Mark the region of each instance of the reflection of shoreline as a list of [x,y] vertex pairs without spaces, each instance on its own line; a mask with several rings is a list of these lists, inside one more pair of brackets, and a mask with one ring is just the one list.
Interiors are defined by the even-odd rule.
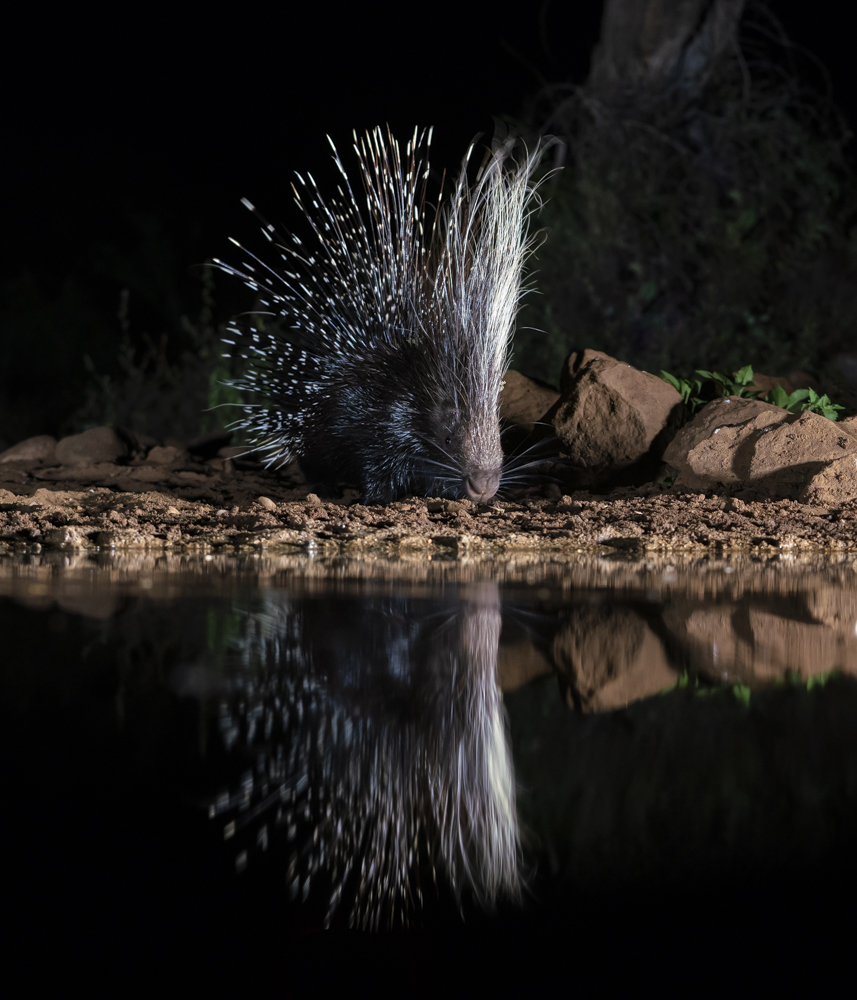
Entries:
[[225,834],[236,839],[239,868],[246,863],[248,849],[267,847],[270,838],[281,835],[293,841],[287,879],[293,896],[328,893],[328,922],[342,901],[353,924],[365,927],[387,926],[402,921],[421,899],[420,870],[428,867],[458,895],[467,888],[487,907],[501,896],[519,895],[518,838],[513,772],[496,672],[501,619],[497,585],[488,583],[465,588],[458,598],[432,602],[382,596],[361,601],[329,599],[297,601],[280,592],[268,592],[264,612],[247,616],[247,638],[241,645],[242,668],[221,708],[220,726],[226,744],[249,750],[254,763],[236,794],[219,798],[212,813],[226,815]]
[[504,606],[543,607],[554,623],[537,637],[504,635],[497,666],[501,689],[511,691],[546,672],[559,671],[573,705],[586,711],[610,711],[657,693],[675,683],[676,671],[698,674],[704,681],[760,687],[789,675],[808,679],[833,672],[857,675],[857,560],[846,552],[826,558],[789,555],[764,559],[699,557],[689,553],[641,559],[587,555],[547,562],[537,553],[519,553],[505,560],[335,560],[297,555],[173,555],[101,553],[97,559],[78,553],[47,552],[0,559],[0,593],[32,608],[54,608],[107,622],[133,599],[155,607],[183,598],[220,599],[274,583],[297,599],[313,599],[334,589],[339,596],[377,600],[394,586],[403,599],[431,599],[443,586],[476,587],[490,576],[501,588]]

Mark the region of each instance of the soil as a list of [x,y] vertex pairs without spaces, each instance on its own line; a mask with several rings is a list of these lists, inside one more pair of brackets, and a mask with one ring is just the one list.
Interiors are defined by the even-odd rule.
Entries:
[[187,551],[305,550],[354,555],[370,551],[452,557],[470,553],[498,554],[525,549],[556,553],[590,551],[784,553],[857,551],[857,499],[833,506],[803,504],[793,499],[757,500],[745,490],[696,492],[651,484],[617,489],[601,496],[582,491],[571,494],[530,495],[478,505],[466,500],[413,498],[387,505],[365,506],[356,490],[344,490],[338,497],[320,499],[291,469],[279,474],[217,458],[205,462],[187,458],[161,465],[151,463],[44,466],[33,461],[7,461],[0,464],[0,554],[56,548],[91,550],[128,549]]

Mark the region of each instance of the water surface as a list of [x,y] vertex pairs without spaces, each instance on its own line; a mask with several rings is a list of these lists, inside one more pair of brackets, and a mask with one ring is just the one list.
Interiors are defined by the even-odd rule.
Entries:
[[[177,961],[204,978],[219,968],[275,976],[288,967],[292,990],[378,962],[430,992],[445,963],[465,955],[481,978],[525,967],[523,982],[574,957],[579,983],[602,984],[622,970],[616,956],[631,956],[640,976],[667,974],[654,957],[665,936],[753,931],[770,951],[786,924],[830,963],[853,920],[851,846],[857,825],[857,563],[853,560],[638,561],[584,556],[572,561],[348,561],[293,557],[71,556],[49,553],[0,562],[0,626],[4,640],[2,691],[10,913],[18,946],[45,949],[92,970],[108,960],[125,970]],[[347,928],[381,930],[368,938]]]

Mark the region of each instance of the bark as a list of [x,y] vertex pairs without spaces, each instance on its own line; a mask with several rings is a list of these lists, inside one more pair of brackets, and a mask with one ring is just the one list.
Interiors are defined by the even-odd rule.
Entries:
[[735,41],[736,31],[746,0],[606,0],[599,43],[594,52],[587,87],[591,94],[612,103],[625,97],[638,101],[648,95],[655,96],[673,92],[691,99],[705,85],[720,55]]

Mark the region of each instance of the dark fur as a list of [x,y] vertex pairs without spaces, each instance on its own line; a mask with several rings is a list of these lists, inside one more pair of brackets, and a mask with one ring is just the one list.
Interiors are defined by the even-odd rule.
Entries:
[[453,392],[440,392],[432,382],[431,360],[422,347],[408,344],[395,348],[379,344],[362,355],[336,359],[325,371],[330,393],[313,405],[307,417],[301,462],[309,478],[329,483],[350,482],[360,486],[366,503],[390,502],[405,494],[465,496],[462,480],[469,473],[467,458],[461,446],[462,403]]

